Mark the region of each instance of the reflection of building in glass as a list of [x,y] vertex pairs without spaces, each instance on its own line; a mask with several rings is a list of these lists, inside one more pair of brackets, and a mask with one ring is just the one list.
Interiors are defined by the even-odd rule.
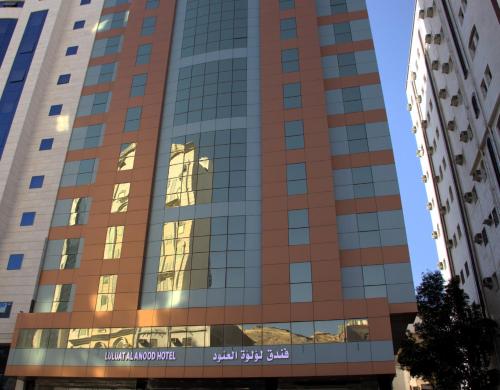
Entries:
[[347,320],[256,324],[228,325],[207,325],[129,328],[56,329],[25,329],[20,332],[17,341],[17,348],[88,348],[92,349],[105,348],[166,348],[189,347],[227,347],[273,345],[291,345],[360,342],[369,339],[368,319],[363,319]]
[[121,250],[123,241],[125,226],[112,226],[107,228],[106,240],[103,257],[105,259],[117,259],[121,257]]
[[186,144],[172,144],[171,151],[169,174],[167,189],[166,203],[167,207],[173,207],[193,205],[199,203],[208,203],[211,199],[211,189],[213,166],[207,156],[201,156],[193,143]]
[[136,151],[136,143],[128,143],[126,144],[122,144],[120,148],[120,153],[118,161],[118,170],[123,171],[133,169]]
[[184,220],[186,221],[170,222],[165,224],[163,228],[163,239],[161,247],[160,260],[157,291],[172,291],[189,289],[190,275],[188,271],[191,269],[191,259],[193,240],[192,233],[194,226],[194,220]]
[[128,199],[130,191],[130,183],[121,183],[114,186],[113,194],[113,198],[111,210],[112,213],[126,212],[128,208]]
[[96,311],[109,311],[113,310],[114,305],[115,293],[116,289],[117,275],[106,275],[100,277],[99,282],[98,294],[97,295]]

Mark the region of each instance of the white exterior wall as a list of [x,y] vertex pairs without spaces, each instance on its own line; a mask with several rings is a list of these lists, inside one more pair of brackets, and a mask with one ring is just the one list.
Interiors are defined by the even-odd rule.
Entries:
[[[496,149],[496,158],[498,163],[499,131],[498,127],[500,74],[500,25],[490,0],[469,1],[461,23],[458,15],[463,2],[457,0],[417,0],[408,71],[407,94],[412,120],[415,127],[417,147],[424,151],[421,159],[422,171],[429,178],[425,185],[429,200],[433,205],[431,212],[434,229],[438,234],[436,244],[445,279],[463,272],[465,278],[464,289],[474,301],[479,302],[480,292],[484,298],[488,313],[499,322],[500,319],[500,291],[495,275],[500,279],[500,226],[485,223],[494,208],[500,214],[500,195],[499,186],[486,145],[486,138],[490,138]],[[474,59],[468,49],[469,37],[474,25],[479,33],[479,42]],[[469,75],[465,77],[460,64],[457,50],[452,38],[451,29],[455,30]],[[482,95],[480,88],[487,64],[493,76],[487,96]],[[475,243],[473,238],[485,228],[489,241],[487,245]],[[471,101],[473,94],[477,97],[481,110],[476,120]],[[474,187],[478,198],[471,203],[464,201],[464,193],[471,192]],[[435,86],[436,93],[443,89],[447,91],[447,98],[433,97],[432,82]],[[456,107],[451,104],[451,99],[459,90],[462,97],[460,104]],[[466,142],[460,141],[460,133],[467,130],[469,125],[471,138]],[[448,23],[443,6],[443,1],[449,6],[453,26]],[[452,67],[448,75],[442,72],[442,63],[449,63],[451,58]],[[492,289],[484,286],[483,278],[494,277]],[[473,172],[482,169],[482,180],[474,180]],[[447,123],[453,120],[457,123],[454,131],[447,130]],[[455,162],[455,155],[464,155],[464,161],[461,166]],[[439,70],[432,70],[432,61],[439,61]],[[425,43],[426,34],[432,34],[432,44]],[[434,40],[436,34],[441,34],[441,44],[436,44]],[[425,9],[425,18],[421,19],[418,12]],[[434,3],[433,17],[427,13]],[[470,274],[466,277],[465,262],[467,262]],[[448,201],[450,210],[440,210],[440,206],[446,207]],[[426,119],[428,124],[425,130],[421,124]],[[474,278],[473,261],[478,275]],[[443,120],[443,127],[438,114],[440,110]],[[453,202],[449,193],[450,187],[454,196]],[[459,239],[458,225],[463,235]],[[469,230],[469,246],[466,234]],[[444,169],[443,158],[446,164]]]
[[[94,0],[90,5],[80,6],[80,1],[41,0],[27,0],[23,8],[1,8],[2,18],[19,18],[0,73],[0,93],[4,87],[30,14],[35,11],[49,9],[48,15],[31,65],[0,164],[0,301],[13,301],[10,319],[0,319],[0,343],[10,343],[17,313],[29,311],[31,302],[34,296],[45,243],[47,237],[60,179],[72,128],[102,6],[103,0]],[[24,261],[20,270],[6,270],[8,259],[11,253],[24,253]],[[33,227],[20,227],[21,213],[34,210],[37,216]],[[45,175],[43,188],[29,190],[30,178],[36,175]],[[39,151],[40,139],[54,137],[53,150]],[[55,104],[63,104],[62,116],[48,117],[49,107]],[[58,75],[71,73],[70,84],[57,85]],[[79,47],[77,55],[65,57],[66,47],[75,45]],[[72,30],[75,20],[86,20],[84,29]]]

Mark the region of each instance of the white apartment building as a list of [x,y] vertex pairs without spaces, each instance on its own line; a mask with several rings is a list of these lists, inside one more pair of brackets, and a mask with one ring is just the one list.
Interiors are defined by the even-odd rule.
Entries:
[[[0,363],[5,364],[17,314],[21,312],[29,312],[35,295],[43,255],[72,128],[102,7],[80,7],[80,1],[40,0],[0,1],[0,220]],[[60,108],[60,114],[53,115]]]
[[481,305],[483,312],[495,320],[500,321],[500,155],[500,96],[500,8],[497,0],[417,0],[415,7],[415,14],[409,61],[407,85],[408,108],[411,114],[417,147],[417,155],[421,160],[423,182],[428,196],[427,208],[431,214],[433,225],[432,235],[435,239],[440,260],[438,264],[445,278],[458,275],[463,287],[472,300]]

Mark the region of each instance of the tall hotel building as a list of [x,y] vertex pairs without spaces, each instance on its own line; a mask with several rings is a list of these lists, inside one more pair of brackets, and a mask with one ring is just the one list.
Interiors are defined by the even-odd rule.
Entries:
[[498,0],[469,1],[465,0],[417,0],[407,82],[407,95],[417,143],[417,154],[421,159],[423,178],[428,197],[428,205],[434,226],[432,234],[436,241],[439,257],[439,266],[445,277],[459,276],[463,288],[476,303],[480,304],[484,314],[500,322],[500,153],[500,9]]
[[300,388],[389,389],[395,371],[394,351],[416,309],[405,231],[391,144],[365,0],[29,0],[24,2],[0,1],[0,318],[0,340],[9,351],[5,375],[17,379],[17,388],[209,388],[274,389],[295,386]]

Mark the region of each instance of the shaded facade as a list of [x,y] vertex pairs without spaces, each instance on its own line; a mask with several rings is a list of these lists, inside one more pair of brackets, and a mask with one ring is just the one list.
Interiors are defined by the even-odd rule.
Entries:
[[[62,147],[52,194],[43,194],[45,206],[26,210],[23,203],[4,210],[8,214],[19,206],[23,223],[20,228],[16,213],[4,229],[27,241],[37,227],[40,231],[40,257],[32,255],[31,265],[40,270],[25,282],[28,299],[11,302],[11,317],[18,320],[4,331],[12,337],[6,374],[42,389],[65,385],[80,387],[131,387],[168,388],[202,386],[245,388],[300,386],[338,386],[367,389],[389,388],[395,372],[394,350],[416,308],[402,212],[390,138],[366,6],[363,0],[327,1],[180,0],[102,1],[70,0],[62,24],[72,31],[60,34],[73,40],[81,34],[90,42],[86,50],[70,44],[61,52],[77,57],[81,78],[70,76],[68,90],[77,100],[71,107],[56,94],[43,100],[50,104],[48,125],[44,127]],[[45,7],[49,18],[59,2],[26,3],[17,13],[21,16]],[[1,244],[2,257],[22,253],[25,247],[6,235]],[[62,77],[51,68],[39,83],[54,84]],[[67,130],[59,134],[55,129],[67,112]],[[6,152],[18,146],[7,133]],[[86,10],[95,19],[82,22],[80,10]],[[8,48],[6,60],[14,56],[15,48]],[[13,175],[12,182],[21,187],[20,177]]]
[[444,1],[417,1],[416,5],[407,84],[407,95],[417,143],[417,155],[421,160],[423,179],[428,196],[427,206],[433,221],[433,237],[436,241],[439,258],[438,266],[446,280],[455,275],[460,278],[461,286],[474,302],[480,305],[484,315],[498,322],[500,318],[499,265],[499,200],[500,178],[498,145],[500,124],[499,101],[499,82],[500,62],[498,58],[500,24],[500,11],[497,1],[478,3],[463,1]]

